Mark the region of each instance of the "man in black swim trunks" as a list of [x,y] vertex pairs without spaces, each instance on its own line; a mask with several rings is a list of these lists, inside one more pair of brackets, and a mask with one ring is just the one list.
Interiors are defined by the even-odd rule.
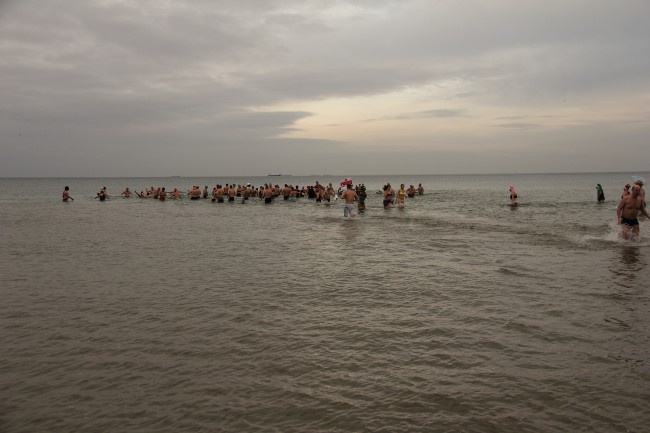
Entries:
[[271,204],[273,201],[274,197],[273,190],[271,186],[266,186],[266,187],[263,191],[261,198],[260,196],[260,201],[263,197],[265,204]]
[[225,191],[222,185],[218,184],[217,186],[216,195],[216,199],[217,203],[224,203],[224,199]]
[[635,184],[632,188],[631,194],[627,196],[623,197],[617,208],[617,212],[618,224],[621,225],[621,237],[625,239],[634,239],[638,237],[640,228],[639,226],[638,217],[639,213],[650,219],[650,215],[645,211],[643,200],[640,195],[641,187]]

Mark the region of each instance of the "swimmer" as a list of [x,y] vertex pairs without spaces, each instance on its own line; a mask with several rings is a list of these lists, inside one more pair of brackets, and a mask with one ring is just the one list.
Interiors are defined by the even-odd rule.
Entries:
[[407,196],[410,198],[414,198],[415,196],[416,190],[413,185],[410,185],[406,192],[407,192]]
[[209,194],[208,190],[208,186],[206,184],[203,191],[203,198],[206,199],[207,199]]
[[242,191],[242,202],[240,203],[244,204],[248,203],[248,201],[251,195],[251,193],[250,182]]
[[70,191],[69,186],[65,186],[62,195],[62,201],[64,202],[68,202],[68,200],[70,200],[74,201],[74,200],[70,195]]
[[224,199],[225,191],[222,185],[220,184],[217,185],[216,195],[216,199],[217,203],[224,203]]
[[122,198],[131,198],[132,194],[128,187],[126,187],[124,191],[120,194],[124,197]]
[[384,209],[391,207],[394,203],[393,196],[394,198],[394,192],[389,182],[384,187],[384,199],[383,201]]
[[355,191],[354,191],[351,183],[347,184],[347,189],[343,192],[342,197],[345,201],[344,213],[344,217],[356,217],[356,212],[354,206],[354,201],[358,200],[359,198]]
[[201,190],[199,186],[195,185],[189,193],[189,195],[191,200],[200,200],[201,196]]
[[424,189],[421,183],[419,183],[419,185],[417,189],[418,195],[423,195],[424,191]]
[[264,199],[265,204],[270,204],[273,202],[274,198],[273,188],[270,186],[266,186],[261,193],[261,195],[260,200]]
[[367,197],[366,188],[364,184],[363,185],[362,183],[357,192],[358,198],[359,196],[358,206],[358,210],[360,211],[365,210],[366,206],[365,205],[365,201]]
[[404,207],[405,198],[406,194],[405,185],[401,184],[399,189],[397,193],[397,201],[398,207]]
[[331,191],[329,187],[322,189],[322,199],[326,201],[328,205],[331,201]]
[[512,206],[516,206],[518,205],[518,201],[517,200],[518,196],[515,189],[514,185],[510,184],[512,185],[509,185],[509,191],[510,205]]
[[641,188],[639,185],[635,184],[632,188],[631,194],[622,199],[617,208],[617,214],[618,224],[621,225],[621,231],[620,236],[624,239],[637,239],[640,230],[638,218],[638,215],[641,214],[650,219],[650,216],[645,209],[642,200],[640,196]]
[[604,192],[602,186],[599,184],[598,183],[596,187],[597,191],[597,200],[600,204],[600,202],[604,202],[605,200]]

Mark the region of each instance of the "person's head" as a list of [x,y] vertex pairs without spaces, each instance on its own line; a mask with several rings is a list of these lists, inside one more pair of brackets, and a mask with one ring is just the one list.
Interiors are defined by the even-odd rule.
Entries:
[[402,189],[404,189],[405,185],[403,184],[401,184],[400,187]]
[[67,191],[69,191],[69,186],[65,186],[64,190]]
[[351,190],[352,189],[352,185],[350,184],[348,184],[347,187],[348,190]]
[[634,184],[639,186],[642,187],[643,187],[643,182],[640,180],[638,180],[634,182]]
[[640,194],[641,188],[642,187],[636,184],[635,184],[632,187],[631,192],[632,190],[632,196],[634,197],[636,197]]
[[625,190],[629,190],[630,189],[630,185],[629,183],[625,185],[624,188]]

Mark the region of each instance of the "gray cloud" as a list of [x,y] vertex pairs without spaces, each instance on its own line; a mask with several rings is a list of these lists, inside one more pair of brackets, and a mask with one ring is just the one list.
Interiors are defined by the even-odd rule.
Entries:
[[[80,175],[88,167],[101,166],[102,175],[157,175],[175,171],[187,175],[213,170],[265,174],[267,161],[296,166],[307,172],[322,172],[320,164],[342,164],[326,155],[334,149],[357,151],[341,142],[316,136],[305,139],[286,138],[301,120],[323,113],[286,109],[270,112],[268,108],[281,103],[312,103],[331,98],[371,97],[453,81],[454,87],[424,109],[400,110],[372,121],[450,118],[493,124],[494,137],[476,137],[462,131],[412,139],[398,156],[419,169],[423,155],[435,161],[438,149],[421,150],[423,146],[451,143],[482,153],[480,161],[492,161],[494,171],[504,169],[490,143],[497,142],[539,149],[538,163],[558,157],[568,166],[583,167],[585,162],[569,154],[589,137],[593,166],[618,159],[607,146],[618,141],[620,151],[647,143],[650,110],[641,105],[633,118],[602,123],[602,119],[585,119],[585,127],[555,111],[566,106],[611,109],[624,104],[650,85],[649,33],[644,19],[650,14],[648,2],[577,1],[532,3],[509,1],[482,2],[376,1],[213,1],[156,1],[29,0],[0,2],[0,155],[0,172],[4,175]],[[467,150],[448,156],[444,169],[492,171],[468,164]],[[377,158],[386,151],[375,147],[366,167],[378,173],[393,167]],[[544,117],[556,116],[565,127],[542,128]],[[567,143],[550,151],[546,144],[550,139]],[[297,172],[290,167],[277,169],[286,172]],[[128,152],[128,162],[119,161]]]

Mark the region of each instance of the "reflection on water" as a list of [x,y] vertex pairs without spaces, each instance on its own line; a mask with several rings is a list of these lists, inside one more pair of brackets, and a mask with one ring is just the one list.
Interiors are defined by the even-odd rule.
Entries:
[[613,256],[608,268],[611,273],[615,285],[614,292],[619,293],[622,287],[625,292],[635,289],[647,279],[644,276],[647,271],[644,259],[643,247],[636,245],[621,245],[615,249],[616,255]]
[[638,247],[634,246],[623,246],[621,249],[621,263],[625,265],[635,265],[639,263],[639,256],[640,252]]

